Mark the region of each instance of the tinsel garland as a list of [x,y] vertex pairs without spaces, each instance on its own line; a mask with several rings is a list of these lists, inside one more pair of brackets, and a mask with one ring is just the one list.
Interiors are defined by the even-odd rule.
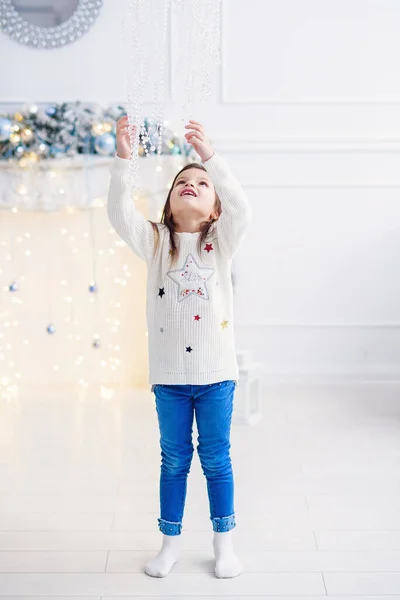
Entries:
[[[36,161],[45,159],[71,157],[81,154],[96,154],[109,157],[115,153],[115,144],[116,122],[120,117],[126,114],[126,109],[120,105],[114,105],[104,108],[96,104],[87,104],[77,101],[51,105],[43,108],[33,105],[25,106],[16,112],[8,113],[0,113],[0,160],[15,160]],[[186,140],[175,135],[168,127],[164,127],[163,141],[161,154],[180,154],[188,156],[193,155],[193,147]],[[150,135],[140,136],[138,155],[156,154],[158,137],[156,129],[146,119],[146,130]]]

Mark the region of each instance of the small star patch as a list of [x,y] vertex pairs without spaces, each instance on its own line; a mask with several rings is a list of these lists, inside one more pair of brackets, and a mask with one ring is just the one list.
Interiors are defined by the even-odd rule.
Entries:
[[159,292],[158,295],[162,298],[165,293],[164,288],[159,288]]
[[195,321],[199,321],[201,317],[199,315],[195,315],[194,318]]
[[214,250],[212,244],[213,243],[207,243],[204,249],[205,250],[209,253],[212,250]]
[[229,321],[226,320],[222,321],[220,325],[221,325],[222,329],[223,329],[227,328],[228,324],[228,322]]
[[193,349],[189,346],[190,347],[186,347],[186,352],[189,352],[189,354],[192,350]]

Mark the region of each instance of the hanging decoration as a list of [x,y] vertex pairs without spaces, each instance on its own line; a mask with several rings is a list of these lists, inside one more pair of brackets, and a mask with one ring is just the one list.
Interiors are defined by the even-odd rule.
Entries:
[[211,94],[213,79],[221,62],[220,42],[221,38],[221,0],[172,0],[172,23],[173,29],[172,38],[178,40],[178,46],[175,53],[176,57],[174,64],[172,98],[174,103],[178,105],[182,123],[186,124],[191,118],[195,119]]
[[[122,13],[122,57],[124,61],[124,68],[127,103],[128,128],[132,150],[129,177],[133,184],[134,191],[141,190],[138,178],[138,156],[142,153],[149,154],[145,144],[150,142],[153,151],[160,155],[162,149],[165,75],[165,63],[167,55],[167,26],[171,0],[165,0],[157,2],[149,2],[145,0],[126,0],[125,9]],[[150,87],[153,106],[153,115],[149,122],[145,123],[144,112],[144,97]],[[149,40],[155,40],[155,45],[149,43]],[[135,130],[139,131],[139,136],[134,134]]]
[[[164,91],[166,87],[166,57],[170,55],[167,43],[178,42],[177,57],[174,69],[174,84],[171,95],[181,114],[182,122],[188,122],[195,103],[203,103],[211,93],[212,81],[216,67],[221,63],[220,48],[220,24],[221,0],[160,0],[156,3],[145,0],[126,0],[125,11],[122,11],[122,55],[124,66],[127,100],[128,128],[132,150],[129,175],[135,190],[140,190],[138,171],[138,156],[141,151],[147,154],[144,144],[150,140],[151,147],[158,155],[161,151],[164,136],[163,119],[165,103]],[[153,108],[152,120],[146,123],[144,117],[144,97],[150,95]],[[155,41],[154,45],[149,43],[150,39]],[[135,129],[140,135],[134,135]],[[168,38],[168,23],[170,27]]]

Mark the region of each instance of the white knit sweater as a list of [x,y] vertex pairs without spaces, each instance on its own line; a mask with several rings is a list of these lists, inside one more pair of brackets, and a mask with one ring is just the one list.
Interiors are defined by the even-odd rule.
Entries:
[[147,313],[149,368],[149,384],[209,384],[230,379],[238,381],[239,375],[234,342],[233,293],[231,277],[231,264],[233,256],[241,244],[252,214],[246,195],[224,159],[215,152],[213,156],[203,163],[221,201],[222,213],[214,225],[199,256],[197,248],[200,232],[193,233],[185,232],[177,233],[179,256],[176,263],[171,266],[169,229],[159,222],[160,242],[157,250],[154,254],[154,233],[151,223],[136,209],[128,182],[129,160],[115,156],[110,170],[111,176],[107,207],[108,218],[119,235],[147,265]]

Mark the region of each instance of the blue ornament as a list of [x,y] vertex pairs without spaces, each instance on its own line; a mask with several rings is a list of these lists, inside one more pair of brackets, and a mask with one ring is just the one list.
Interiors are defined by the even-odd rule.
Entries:
[[15,155],[17,158],[21,158],[24,155],[25,149],[24,145],[18,145],[15,149]]
[[45,113],[49,116],[53,116],[56,112],[56,108],[54,106],[50,106],[46,108]]
[[51,150],[54,156],[55,155],[65,153],[66,149],[66,147],[59,144],[54,144],[56,145],[51,146]]
[[171,150],[171,154],[176,155],[176,154],[180,154],[181,153],[180,148],[178,145],[174,145]]
[[56,330],[55,329],[54,325],[53,324],[49,324],[47,327],[47,330],[48,334],[54,334]]
[[110,155],[114,153],[116,148],[116,144],[115,137],[110,133],[105,133],[96,137],[94,146],[97,152],[102,155]]
[[98,348],[100,345],[100,339],[97,337],[95,337],[92,343],[92,345],[94,348]]
[[94,284],[90,284],[89,289],[90,293],[97,292],[97,287],[96,283],[92,283]]
[[12,127],[13,127],[12,123],[9,119],[5,118],[0,118],[0,142],[8,140],[12,131]]
[[39,143],[38,149],[40,156],[44,157],[48,154],[49,150],[49,146],[45,141],[44,143],[43,141]]
[[16,282],[14,281],[10,284],[9,289],[9,291],[12,292],[18,291],[18,287]]

